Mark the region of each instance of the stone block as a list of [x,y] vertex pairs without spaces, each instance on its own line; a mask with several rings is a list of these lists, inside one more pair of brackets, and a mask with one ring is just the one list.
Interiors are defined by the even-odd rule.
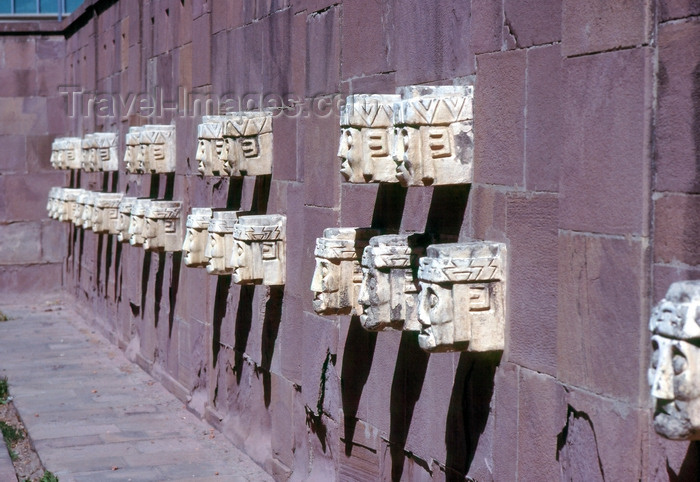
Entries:
[[510,305],[509,316],[508,360],[525,367],[552,375],[556,375],[557,341],[551,334],[557,333],[557,298],[558,274],[557,270],[558,216],[558,201],[556,195],[545,194],[529,195],[510,193],[507,197],[507,236],[509,240],[509,277],[508,281]]
[[[0,146],[2,146],[3,155],[3,159],[2,174],[26,172],[27,168],[27,152],[26,137],[19,135],[2,135],[0,138]],[[50,150],[44,162],[48,165]]]
[[[299,155],[304,164],[304,187],[305,191],[304,204],[323,207],[337,207],[340,200],[340,189],[341,177],[338,171],[337,149],[338,127],[338,114],[336,110],[325,111],[320,112],[310,111],[308,116],[300,119],[298,141]],[[334,101],[334,97],[324,98],[329,108]]]
[[[634,480],[645,479],[642,475],[643,458],[639,456],[641,446],[647,437],[645,433],[648,421],[646,409],[640,409],[634,404],[629,404],[595,394],[576,388],[568,387],[566,424],[561,432],[560,448],[557,452],[561,469],[560,475],[569,480]],[[624,460],[629,463],[619,463]]]
[[655,132],[656,136],[655,189],[661,191],[671,191],[700,193],[700,171],[697,164],[700,153],[700,119],[697,114],[700,109],[700,52],[696,49],[689,49],[688,45],[696,45],[700,40],[700,18],[678,23],[662,24],[659,28],[658,114]]
[[561,431],[566,422],[567,412],[564,387],[554,378],[525,369],[520,369],[520,375],[518,433],[518,476],[524,480],[554,480],[558,478],[560,469],[557,459],[557,436]]
[[340,224],[343,226],[350,226],[363,227],[370,226],[373,219],[374,199],[376,198],[378,186],[377,184],[359,184],[341,183],[341,205]]
[[394,18],[387,24],[393,26],[390,55],[390,66],[396,70],[396,77],[398,85],[404,85],[424,83],[440,79],[467,76],[475,73],[475,60],[470,44],[470,30],[471,22],[464,3],[458,0],[440,0],[430,6],[419,0],[400,0],[393,4],[391,13]]
[[304,332],[302,363],[302,398],[309,411],[320,417],[322,411],[335,418],[336,414],[328,410],[331,403],[338,403],[330,399],[335,395],[332,386],[339,383],[335,367],[338,351],[338,327],[333,323],[329,323],[325,318],[307,312],[303,313],[303,334]]
[[533,0],[504,0],[505,33],[514,37],[516,48],[521,48],[561,41],[562,0],[537,1]]
[[623,400],[635,402],[639,399],[642,387],[646,393],[646,382],[641,386],[639,354],[643,349],[641,332],[646,331],[644,295],[647,291],[644,264],[647,255],[641,241],[568,233],[562,233],[559,237],[558,318],[557,335],[557,376],[561,381]]
[[211,22],[210,13],[204,13],[199,16],[194,16],[196,5],[201,0],[197,0],[193,5],[193,17],[192,28],[197,34],[193,35],[192,46],[194,54],[192,60],[192,86],[195,87],[203,86],[211,83],[211,63],[212,59],[211,54],[212,49]]
[[292,85],[292,79],[293,73],[291,67],[294,57],[304,54],[292,50],[293,44],[292,40],[293,30],[293,17],[291,9],[285,9],[261,19],[261,26],[266,33],[262,37],[263,44],[262,53],[262,82],[263,88],[262,92],[270,101],[265,103],[269,108],[281,107],[290,93],[294,92]]
[[51,186],[62,186],[65,176],[63,172],[51,172],[46,174],[30,176],[18,174],[14,175],[3,175],[0,181],[0,204],[3,208],[0,212],[0,220],[8,222],[41,220],[46,218],[46,199]]
[[296,181],[298,178],[298,163],[304,160],[297,157],[297,130],[298,122],[297,118],[282,114],[273,117],[274,134],[278,148],[273,150],[273,160],[272,162],[274,179]]
[[307,38],[306,43],[307,47],[306,60],[306,85],[305,92],[307,97],[314,97],[339,92],[340,70],[340,8],[336,6],[322,11],[309,14],[307,18]]
[[477,59],[479,75],[476,83],[474,113],[474,157],[476,161],[474,168],[474,182],[514,186],[523,184],[524,165],[525,103],[526,51],[510,51],[480,55]]
[[671,266],[656,264],[653,267],[653,287],[651,301],[654,304],[663,298],[669,286],[672,282],[686,280],[695,280],[700,279],[700,266],[693,267],[683,266]]
[[506,241],[506,193],[492,187],[480,184],[474,184],[470,192],[470,201],[467,206],[470,211],[466,217],[471,218],[470,237],[476,239],[485,239],[495,241]]
[[[5,294],[18,294],[37,293],[58,292],[62,287],[63,280],[61,263],[43,264],[13,266],[11,265],[6,266],[0,265],[0,293]],[[2,226],[0,232],[3,232]]]
[[47,262],[61,262],[67,257],[67,230],[64,224],[47,220],[41,222],[41,241],[42,261]]
[[286,379],[275,374],[270,374],[270,386],[271,400],[270,404],[271,420],[271,439],[272,457],[280,461],[288,467],[294,467],[294,451],[295,447],[293,422],[294,408],[294,400],[298,393],[292,384]]
[[655,200],[654,219],[654,258],[655,262],[670,263],[679,262],[688,265],[700,265],[700,215],[700,195],[667,194]]
[[566,173],[560,180],[560,228],[610,234],[631,234],[646,235],[648,228],[648,175],[651,161],[649,148],[651,91],[646,80],[650,68],[651,50],[644,48],[638,48],[564,60],[565,74],[563,97],[564,101],[564,156],[560,171]]
[[700,4],[695,0],[661,0],[658,5],[658,9],[659,21],[664,21],[686,17],[700,14]]
[[[37,49],[37,40],[31,36],[18,36],[16,37],[7,37],[3,39],[0,49],[2,53],[2,61],[0,64],[5,69],[32,69],[35,64],[35,59],[38,54],[40,59],[46,58],[46,50],[42,48]],[[46,44],[45,40],[40,40],[40,44]]]
[[517,476],[517,457],[519,445],[519,429],[518,425],[519,409],[519,402],[520,368],[514,364],[502,362],[497,370],[494,380],[494,395],[495,399],[494,406],[495,421],[494,428],[494,446],[499,448],[493,452],[494,480],[514,480]]
[[559,44],[540,48],[527,50],[527,109],[525,142],[526,146],[525,153],[526,162],[525,171],[525,184],[527,189],[539,191],[557,191],[559,187],[559,167],[562,161],[562,137],[561,128],[563,120],[561,89],[562,63]]
[[651,31],[653,2],[647,0],[640,2],[619,2],[611,3],[604,0],[564,0],[562,7],[562,50],[564,55],[569,56],[605,51],[627,47],[637,46],[648,42]]
[[471,47],[475,54],[493,52],[501,50],[503,28],[503,6],[502,2],[479,2],[471,5],[471,24],[472,28],[471,39]]
[[0,97],[24,97],[36,95],[38,87],[35,69],[4,69],[0,71]]
[[282,309],[282,316],[283,320],[280,325],[278,338],[280,341],[280,363],[281,367],[279,371],[286,378],[296,385],[301,386],[302,382],[302,368],[304,337],[302,304],[300,300],[296,298],[286,297]]
[[[252,110],[259,107],[259,103],[263,82],[262,72],[263,68],[263,32],[261,23],[257,22],[229,31],[229,50],[228,65],[230,70],[228,91],[236,95],[235,99],[241,107],[236,110]],[[249,100],[252,104],[248,105]]]
[[228,45],[229,36],[227,31],[221,31],[212,35],[211,42],[212,51],[211,56],[212,63],[211,68],[211,76],[212,92],[218,95],[222,95],[227,92],[229,80],[228,55],[229,43]]
[[390,5],[382,2],[363,1],[365,2],[349,2],[343,5],[342,26],[342,44],[353,48],[343,49],[341,66],[343,79],[357,76],[374,74],[388,70],[388,36],[392,32],[391,28],[385,28],[389,21]]
[[[307,279],[310,286],[312,273],[307,256],[313,256],[313,247],[314,239],[307,232],[306,209],[302,209],[304,192],[302,183],[287,183],[287,197],[286,210],[288,214],[288,222],[287,226],[289,239],[297,240],[297,242],[287,244],[287,271],[290,279],[299,280]],[[308,302],[311,310],[308,288],[303,281],[288,284],[286,288],[286,294]],[[319,216],[316,222],[329,222],[328,210],[312,211]],[[337,215],[332,216],[332,226],[337,224]],[[316,232],[322,232],[323,226],[313,229]],[[306,245],[311,242],[311,246]]]
[[0,264],[7,265],[38,263],[42,260],[41,251],[41,222],[14,222],[16,223],[0,225],[0,237],[3,241],[0,245]]

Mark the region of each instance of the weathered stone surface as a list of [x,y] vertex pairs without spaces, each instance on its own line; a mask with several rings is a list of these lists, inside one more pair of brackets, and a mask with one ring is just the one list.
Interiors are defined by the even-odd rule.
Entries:
[[233,268],[232,277],[234,284],[245,284],[284,285],[286,280],[286,216],[274,215],[241,216],[233,231],[234,243],[231,264]]
[[700,440],[700,349],[696,346],[700,336],[700,281],[673,282],[664,298],[655,306],[650,318],[649,327],[651,334],[652,351],[648,380],[655,405],[654,426],[656,432],[670,439]]
[[146,125],[139,131],[139,149],[137,153],[137,172],[152,173],[167,173],[175,171],[177,158],[176,151],[175,126],[171,125]]
[[119,205],[123,197],[123,193],[96,193],[92,218],[92,230],[97,233],[118,234],[119,209]]
[[273,129],[272,125],[273,119],[270,112],[261,112],[247,111],[234,113],[227,115],[223,128],[223,143],[221,155],[223,173],[232,176],[249,175],[247,176],[267,175],[272,173],[273,149]]
[[128,232],[130,245],[135,246],[143,246],[145,238],[144,234],[145,221],[145,217],[152,199],[148,198],[138,198],[134,201],[129,218],[129,225]]
[[327,315],[332,314],[361,314],[362,310],[357,301],[362,277],[362,273],[359,260],[362,252],[372,236],[378,235],[380,231],[367,228],[326,228],[322,238],[317,238],[315,251],[316,265],[310,288],[314,293],[314,310],[319,314]]
[[467,351],[481,352],[503,350],[506,314],[507,260],[506,246],[500,243],[478,242],[469,243],[428,245],[425,257],[421,258],[418,273],[421,288],[418,297],[418,317],[422,327],[418,340],[420,347],[428,352]]
[[181,219],[182,201],[168,201],[154,200],[149,203],[145,217],[143,246],[145,250],[172,252],[181,250],[183,236]]
[[130,217],[133,206],[137,198],[124,196],[120,202],[118,209],[119,215],[117,226],[117,239],[121,242],[129,242],[130,238],[129,229],[131,222]]
[[681,263],[691,266],[700,265],[700,207],[700,195],[667,194],[660,197],[655,201],[654,219],[655,230],[654,261],[664,263]]
[[0,238],[2,241],[0,244],[0,265],[7,265],[37,263],[41,261],[41,224],[38,222],[18,222],[4,225],[0,224]]
[[191,267],[205,267],[208,261],[204,254],[209,239],[208,234],[208,229],[209,223],[212,217],[212,208],[192,208],[191,213],[187,216],[185,237],[182,246],[183,256],[183,260],[186,266]]
[[206,261],[206,269],[209,274],[218,275],[223,275],[232,274],[233,270],[233,255],[234,245],[233,232],[235,224],[238,222],[240,211],[230,211],[212,210],[212,216],[207,225],[208,239],[204,252],[204,257]]

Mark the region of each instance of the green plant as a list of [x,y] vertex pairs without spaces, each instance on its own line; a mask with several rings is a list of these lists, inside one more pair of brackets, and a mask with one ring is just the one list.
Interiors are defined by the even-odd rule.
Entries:
[[18,459],[19,457],[19,456],[16,451],[10,450],[9,453],[11,460],[14,461]]
[[21,431],[3,421],[0,421],[0,430],[7,445],[9,446],[13,443],[23,439],[24,437]]
[[47,470],[46,470],[43,475],[39,482],[59,482],[59,480],[57,476],[56,476],[51,472]]
[[0,312],[0,322],[4,322],[10,320],[10,319],[6,314],[1,311]]
[[0,379],[0,404],[2,404],[6,403],[7,399],[9,396],[9,387],[7,377],[3,377],[1,378]]

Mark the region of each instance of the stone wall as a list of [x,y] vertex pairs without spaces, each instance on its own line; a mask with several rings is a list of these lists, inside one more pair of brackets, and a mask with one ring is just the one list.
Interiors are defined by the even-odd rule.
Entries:
[[[130,356],[277,477],[372,480],[377,478],[440,479],[468,475],[479,480],[555,480],[559,478],[625,480],[690,477],[700,461],[695,444],[665,441],[653,432],[646,374],[650,352],[647,328],[650,306],[661,298],[670,282],[700,276],[700,163],[699,124],[700,9],[691,1],[610,2],[597,0],[471,2],[443,0],[430,7],[420,0],[120,1],[93,1],[76,22],[67,24],[62,95],[69,125],[49,114],[40,132],[74,136],[103,129],[124,135],[130,125],[173,122],[177,126],[178,168],[171,176],[82,173],[69,180],[76,186],[183,200],[184,208],[208,206],[288,215],[287,284],[283,288],[233,285],[230,279],[183,266],[180,254],[150,254],[105,235],[53,227],[44,217],[45,192],[62,174],[45,174],[48,183],[24,188],[29,174],[48,165],[50,137],[44,136],[41,153],[35,153],[29,127],[2,127],[17,130],[17,160],[3,163],[3,172],[18,169],[18,190],[31,189],[37,204],[22,235],[42,227],[64,233],[51,243],[66,242],[65,288],[85,311]],[[426,354],[419,349],[414,334],[397,332],[367,333],[351,316],[323,317],[314,314],[310,289],[315,238],[330,226],[370,226],[403,232],[417,230],[507,243],[509,259],[509,289],[506,347],[501,357],[467,354]],[[393,93],[399,85],[475,83],[475,181],[470,188],[345,184],[339,175],[337,101],[350,93]],[[199,116],[193,101],[243,99],[257,105],[282,100],[290,108],[274,119],[275,162],[272,176],[241,180],[197,177],[194,157]],[[0,110],[7,117],[13,104],[50,110],[57,95],[38,86],[37,93],[9,90]],[[3,43],[32,41],[39,60],[45,54],[42,37],[3,38]],[[48,58],[63,59],[63,45]],[[15,215],[6,201],[0,215]],[[4,184],[0,200],[10,195]]]

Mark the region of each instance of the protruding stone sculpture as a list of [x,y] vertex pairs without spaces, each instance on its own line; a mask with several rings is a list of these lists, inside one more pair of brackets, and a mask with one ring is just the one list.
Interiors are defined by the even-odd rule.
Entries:
[[63,148],[62,147],[63,142],[61,138],[56,138],[52,143],[50,160],[50,164],[52,168],[57,169],[62,169],[61,152]]
[[82,214],[82,224],[81,224],[84,229],[92,229],[92,223],[94,207],[95,199],[97,193],[91,191],[87,191],[84,195],[84,200]]
[[87,172],[93,172],[97,170],[97,149],[94,134],[86,134],[81,141],[81,169]]
[[131,210],[129,227],[128,231],[129,237],[129,243],[133,246],[142,246],[145,238],[144,234],[145,220],[145,216],[152,199],[146,198],[137,198],[134,202]]
[[77,188],[64,188],[62,194],[61,207],[59,216],[59,220],[65,222],[73,222],[73,215],[76,208],[75,205],[79,195],[85,190]]
[[92,222],[92,230],[97,233],[102,234],[118,234],[119,210],[118,212],[119,205],[123,197],[123,193],[96,193],[93,211]]
[[63,138],[64,152],[63,158],[61,162],[62,169],[81,169],[82,165],[82,139],[71,137],[69,138]]
[[83,213],[89,192],[87,190],[81,189],[75,200],[75,201],[72,205],[73,210],[72,211],[71,220],[73,224],[77,227],[83,227]]
[[372,237],[368,246],[364,250],[362,260],[362,281],[358,301],[363,306],[363,313],[360,318],[361,323],[364,328],[371,331],[381,331],[389,329],[416,331],[420,330],[417,313],[417,302],[418,282],[414,275],[418,265],[418,260],[431,240],[428,235],[417,234],[383,235]]
[[56,214],[58,203],[57,199],[61,196],[62,188],[60,187],[51,187],[48,194],[48,198],[46,208],[49,218],[56,219]]
[[93,135],[96,151],[96,169],[100,171],[118,171],[117,135],[114,133],[95,133]]
[[272,173],[273,148],[272,127],[272,116],[270,112],[260,111],[262,112],[240,112],[227,115],[224,130],[224,140],[223,151],[221,156],[224,162],[223,166],[227,175],[236,177],[244,175],[252,176],[263,175],[268,175]]
[[654,427],[657,433],[667,438],[677,440],[700,440],[700,280],[675,282],[670,286],[665,297],[653,308],[649,326],[651,333],[652,352],[648,378],[654,403]]
[[175,172],[176,163],[175,142],[175,127],[171,125],[145,125],[140,132],[140,141],[141,147],[138,158],[138,169],[144,172],[159,173],[166,173]]
[[340,120],[341,132],[338,155],[341,159],[341,173],[347,181],[354,183],[377,182],[397,182],[396,173],[396,165],[393,159],[392,152],[394,132],[392,123],[394,103],[400,100],[400,95],[355,94],[347,97],[346,105],[341,108]]
[[202,123],[198,125],[198,145],[196,155],[196,159],[198,162],[198,171],[202,176],[222,175],[226,174],[224,169],[223,156],[224,141],[223,137],[224,131],[224,127],[227,117],[225,116],[203,116]]
[[[143,127],[137,126],[131,126],[125,136],[125,144],[126,144],[124,161],[126,173],[132,174],[143,173],[143,169],[138,165],[142,155],[140,143],[140,133]],[[145,163],[145,156],[144,158],[143,157]]]
[[394,105],[393,118],[395,133],[394,159],[398,165],[396,171],[399,182],[405,186],[416,185],[420,186],[427,185],[460,184],[471,183],[473,175],[473,117],[472,108],[473,86],[441,86],[437,87],[423,86],[405,87],[402,100]]
[[234,245],[232,260],[233,272],[232,279],[235,284],[243,284],[284,285],[286,280],[286,216],[275,214],[263,215],[241,216],[233,231]]
[[233,235],[234,227],[238,221],[239,211],[213,211],[212,216],[208,226],[208,242],[205,249],[205,257],[207,261],[206,269],[209,274],[216,275],[228,275],[233,273],[232,256],[234,245]]
[[314,298],[313,305],[316,312],[323,315],[340,314],[362,314],[362,308],[357,301],[362,278],[362,271],[359,260],[371,237],[379,234],[379,230],[367,228],[326,228],[322,238],[317,238],[315,250],[316,265],[310,289],[314,292]]
[[182,202],[178,201],[168,201],[154,200],[149,203],[145,218],[144,231],[144,239],[143,246],[145,250],[172,252],[181,250],[182,244],[181,213]]
[[481,352],[503,350],[504,345],[506,269],[506,248],[504,244],[480,241],[432,245],[428,247],[426,256],[420,259],[418,274],[420,282],[419,306],[418,313],[422,327],[418,343],[422,349],[431,352],[464,351]]
[[131,223],[131,212],[135,203],[138,198],[124,196],[119,204],[118,211],[119,213],[119,217],[117,225],[117,239],[121,242],[130,242],[129,230]]
[[205,255],[205,251],[209,239],[208,230],[209,224],[213,214],[211,208],[192,208],[192,212],[187,216],[185,238],[182,247],[184,264],[189,267],[205,267],[208,261]]

